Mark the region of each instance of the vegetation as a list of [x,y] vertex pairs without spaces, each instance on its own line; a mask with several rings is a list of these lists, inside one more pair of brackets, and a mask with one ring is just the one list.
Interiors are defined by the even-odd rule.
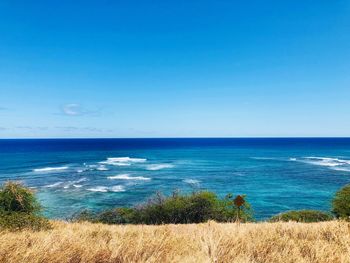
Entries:
[[350,184],[349,184],[340,189],[338,192],[336,192],[335,196],[332,202],[332,211],[335,215],[338,218],[348,220],[350,219]]
[[268,263],[334,263],[349,262],[350,254],[350,248],[349,223],[342,221],[335,221],[305,224],[292,222],[274,223],[247,223],[243,224],[229,223],[222,224],[211,221],[202,224],[170,225],[116,225],[94,224],[86,222],[76,223],[54,222],[52,230],[36,232],[24,230],[20,232],[4,232],[0,234],[0,262],[14,263],[19,262],[33,263],[42,262],[64,263],[73,262],[95,263],[130,262],[172,262],[191,263],[213,262],[222,263],[226,262],[245,263],[251,262]]
[[38,202],[34,194],[34,192],[27,188],[16,182],[8,182],[3,185],[0,189],[0,229],[20,230],[28,228],[34,230],[48,229],[50,225],[48,220],[40,216],[41,207]]
[[289,222],[289,221],[300,222],[306,223],[315,222],[329,221],[333,219],[333,217],[331,214],[320,211],[314,210],[297,210],[295,211],[288,211],[277,215],[272,217],[270,220],[272,222],[276,222],[280,221]]
[[189,195],[182,195],[175,191],[172,196],[166,197],[159,193],[144,204],[131,208],[118,208],[104,211],[100,213],[96,213],[84,211],[73,218],[73,221],[86,221],[110,224],[150,224],[154,225],[165,224],[175,224],[198,223],[205,222],[209,220],[214,220],[218,222],[227,222],[240,221],[245,222],[253,220],[251,208],[248,202],[243,199],[245,203],[238,207],[234,205],[233,196],[229,194],[221,200],[215,193],[205,191],[201,192],[196,192]]
[[[250,205],[243,196],[228,195],[221,199],[214,193],[205,191],[184,195],[175,192],[169,197],[157,194],[144,204],[130,208],[116,208],[96,213],[84,211],[76,216],[73,223],[58,221],[49,222],[40,215],[41,208],[35,196],[34,192],[18,183],[9,182],[0,187],[0,262],[102,262],[235,262],[239,263],[254,262],[281,262],[285,263],[300,262],[330,262],[334,263],[347,262],[350,257],[348,246],[350,239],[347,231],[350,227],[350,223],[342,221],[319,222],[331,220],[332,216],[324,212],[309,210],[291,211],[272,217],[269,223],[248,223],[253,220]],[[333,211],[338,218],[348,218],[349,185],[338,192],[333,201]],[[221,224],[216,222],[237,222],[249,222],[244,224],[225,223]],[[295,222],[274,222],[276,221],[297,221]],[[37,232],[32,230],[49,230]]]

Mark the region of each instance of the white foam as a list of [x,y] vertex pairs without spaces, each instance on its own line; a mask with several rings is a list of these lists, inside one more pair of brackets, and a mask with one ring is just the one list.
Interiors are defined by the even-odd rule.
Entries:
[[97,192],[124,192],[125,190],[125,188],[124,187],[120,185],[117,185],[115,186],[108,187],[104,186],[98,186],[91,188],[87,189],[88,191]]
[[125,190],[125,188],[123,186],[119,185],[115,186],[113,186],[109,188],[109,191],[114,192],[124,192]]
[[109,159],[108,157],[106,161],[98,162],[101,164],[113,165],[120,166],[127,166],[132,164],[130,163],[142,163],[147,161],[148,160],[143,158],[139,158],[121,157],[110,157]]
[[190,184],[198,184],[201,182],[199,180],[193,179],[184,179],[183,182]]
[[333,167],[331,168],[332,170],[341,171],[350,172],[350,167],[345,168],[347,167]]
[[308,156],[310,157],[305,157],[296,159],[295,161],[296,161],[313,165],[319,166],[323,166],[333,170],[350,172],[350,160],[337,158],[326,157],[322,157]]
[[87,178],[81,178],[75,181],[70,182],[72,183],[78,183],[82,182],[87,181]]
[[97,186],[95,187],[86,189],[89,191],[96,192],[106,192],[108,191],[108,187],[102,186]]
[[32,170],[35,172],[44,172],[59,171],[68,169],[68,167],[67,166],[64,166],[60,167],[51,167],[39,168]]
[[171,164],[151,164],[153,165],[148,165],[146,169],[152,171],[160,170],[165,169],[172,168],[175,166]]
[[305,157],[305,162],[316,165],[333,167],[338,166],[344,165],[348,165],[350,164],[350,160],[346,160],[337,158],[321,157]]
[[57,187],[63,184],[63,182],[55,182],[57,183],[50,184],[45,186],[45,187],[50,188],[52,188]]
[[132,177],[128,174],[122,174],[118,175],[112,176],[107,177],[107,179],[116,180],[116,179],[123,180],[151,180],[151,178],[149,178],[141,176],[136,176]]
[[101,165],[97,167],[96,170],[101,171],[108,171],[109,170],[105,165]]
[[[79,188],[80,187],[79,183],[86,181],[87,181],[87,178],[81,178],[79,179],[74,181],[70,181],[66,182],[64,186],[62,187],[65,189],[67,189],[71,187],[72,186],[77,187],[75,188]],[[79,186],[76,186],[77,185]]]
[[80,188],[84,185],[73,184],[74,187],[76,188]]

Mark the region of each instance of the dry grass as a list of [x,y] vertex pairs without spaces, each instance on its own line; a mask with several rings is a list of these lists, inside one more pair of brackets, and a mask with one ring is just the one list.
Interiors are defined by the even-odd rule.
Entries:
[[0,233],[0,262],[98,262],[233,262],[238,263],[259,262],[278,262],[289,263],[320,262],[325,263],[350,262],[350,224],[343,222],[330,222],[306,224],[298,223],[280,223],[220,224],[213,222],[194,225],[135,226],[111,226],[99,224],[54,222],[54,230],[33,233],[28,231],[14,233],[4,232]]

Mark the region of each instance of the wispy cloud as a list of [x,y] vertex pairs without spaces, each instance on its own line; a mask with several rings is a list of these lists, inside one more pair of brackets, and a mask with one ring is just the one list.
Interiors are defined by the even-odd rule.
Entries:
[[61,109],[64,114],[70,116],[75,116],[82,115],[82,110],[80,105],[78,104],[73,103],[71,104],[67,104],[63,105]]
[[105,132],[110,133],[108,132],[113,132],[113,129],[103,129],[92,127],[83,127],[65,126],[56,126],[55,129],[59,129],[68,132],[80,131],[93,132]]
[[63,115],[70,116],[74,116],[91,115],[98,115],[100,111],[101,110],[88,110],[81,106],[80,104],[76,103],[71,103],[61,106],[61,112]]

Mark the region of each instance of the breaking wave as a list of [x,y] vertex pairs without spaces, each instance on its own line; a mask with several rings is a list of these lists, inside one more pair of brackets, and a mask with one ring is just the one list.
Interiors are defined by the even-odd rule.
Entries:
[[122,174],[118,175],[112,176],[107,177],[107,179],[116,180],[116,179],[123,180],[151,180],[151,178],[149,178],[141,176],[134,176],[132,177],[128,174]]
[[201,182],[199,180],[193,179],[184,179],[183,182],[194,185],[197,185]]
[[350,160],[336,158],[324,157],[316,157],[312,156],[310,157],[306,157],[298,159],[296,158],[290,158],[291,161],[297,161],[313,165],[322,166],[327,167],[333,170],[350,172]]
[[68,167],[66,166],[63,166],[59,167],[51,167],[39,168],[32,170],[35,172],[45,172],[60,171],[68,169]]
[[130,163],[142,163],[147,161],[147,159],[141,158],[120,157],[119,157],[109,157],[111,158],[107,158],[107,160],[98,163],[102,164],[120,166],[128,166],[132,164]]
[[151,164],[153,165],[148,165],[146,169],[150,171],[162,170],[163,169],[173,168],[175,166],[171,164]]
[[44,186],[47,188],[52,188],[57,187],[63,184],[63,182],[58,182]]
[[98,186],[86,189],[89,191],[96,192],[124,192],[125,190],[125,188],[124,187],[120,185],[117,185],[115,186],[108,187],[104,186]]

